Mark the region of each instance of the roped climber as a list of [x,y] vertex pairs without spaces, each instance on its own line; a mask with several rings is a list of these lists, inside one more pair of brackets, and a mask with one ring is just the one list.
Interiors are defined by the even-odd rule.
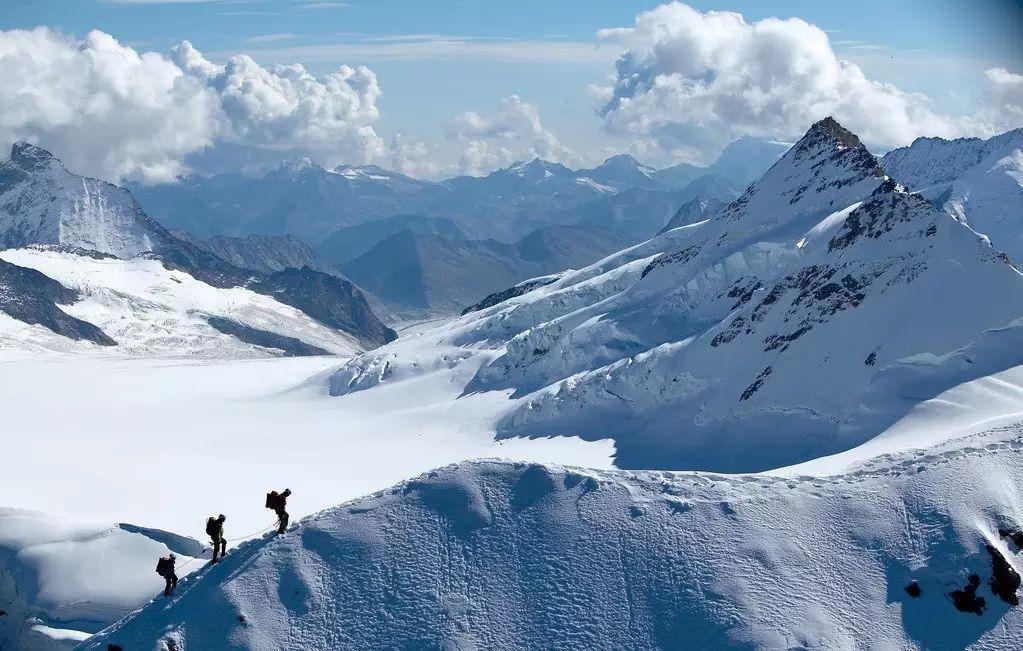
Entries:
[[167,556],[160,558],[156,567],[156,571],[161,577],[165,578],[166,584],[164,592],[165,596],[170,597],[177,585],[178,578],[175,572],[176,555],[172,553]]
[[290,517],[286,510],[287,503],[287,499],[291,494],[290,489],[286,488],[283,492],[272,491],[267,494],[265,507],[274,510],[279,520],[279,524],[277,534],[285,534]]
[[220,559],[226,554],[226,541],[224,537],[224,523],[227,517],[223,514],[221,514],[215,518],[211,516],[207,521],[206,528],[206,532],[211,538],[213,550],[213,557],[211,563],[218,563],[218,550]]

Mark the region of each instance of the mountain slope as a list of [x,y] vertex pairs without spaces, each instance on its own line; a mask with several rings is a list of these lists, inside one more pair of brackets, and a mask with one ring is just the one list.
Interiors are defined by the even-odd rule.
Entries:
[[[329,327],[342,328],[360,342],[360,347],[372,347],[390,341],[395,336],[373,313],[364,296],[347,280],[335,278],[336,271],[325,272],[304,266],[298,273],[269,272],[310,258],[320,267],[311,251],[296,240],[284,237],[273,240],[257,237],[242,241],[220,240],[200,246],[190,239],[178,237],[147,216],[125,189],[70,173],[50,153],[22,142],[14,145],[9,162],[0,163],[0,241],[3,247],[41,246],[68,253],[63,259],[66,264],[77,257],[150,258],[157,260],[169,271],[181,271],[201,284],[220,289],[251,287],[316,317]],[[4,299],[6,313],[24,323],[44,325],[54,332],[75,340],[84,338],[107,345],[114,343],[88,323],[76,323],[54,306],[54,291],[44,280],[31,281],[22,273],[19,300]],[[108,269],[139,270],[146,265],[109,263]],[[65,344],[49,342],[43,348],[69,349]],[[255,337],[268,341],[267,336],[246,331],[251,344]],[[350,340],[344,335],[341,350],[351,351]],[[5,272],[8,288],[13,283],[11,266]],[[339,350],[337,345],[321,346],[313,343],[315,349]],[[224,258],[233,258],[248,267],[237,266]],[[103,279],[98,286],[108,286],[113,279]],[[60,297],[65,303],[73,299],[69,293]],[[168,343],[176,334],[165,332]],[[242,332],[236,324],[232,332]]]
[[399,215],[392,217],[340,229],[314,247],[316,254],[330,265],[340,265],[356,259],[387,238],[407,229],[413,233],[434,234],[456,239],[468,239],[465,233],[451,220],[444,218],[435,218],[412,215]]
[[866,464],[847,474],[829,477],[724,476],[698,473],[606,472],[495,462],[471,462],[443,468],[396,487],[309,517],[287,536],[260,540],[243,547],[183,590],[169,605],[158,600],[86,642],[83,649],[156,647],[162,640],[183,648],[556,648],[560,649],[761,648],[1015,648],[1023,627],[1017,592],[1023,559],[1012,537],[1019,528],[1020,498],[1012,486],[1023,478],[1019,429]]
[[42,326],[56,334],[74,341],[84,340],[104,346],[116,345],[115,341],[94,325],[65,313],[60,306],[70,305],[80,300],[80,294],[35,270],[15,265],[0,258],[0,311],[23,323]]
[[738,186],[740,190],[760,176],[789,149],[790,144],[749,136],[744,136],[728,144],[714,163],[706,167],[682,163],[656,171],[654,175],[657,180],[668,187],[680,190],[701,176],[708,175],[715,176],[734,186]]
[[308,245],[291,235],[269,236],[254,234],[243,237],[216,236],[203,240],[182,231],[173,233],[177,237],[187,241],[238,268],[269,274],[292,268],[308,267],[330,274],[337,273],[331,267],[322,261]]
[[[743,195],[705,221],[677,228],[523,293],[511,292],[507,301],[470,313],[430,336],[463,348],[470,355],[480,347],[488,353],[465,392],[510,391],[513,397],[496,425],[500,436],[576,435],[589,440],[613,438],[617,463],[629,467],[694,468],[744,472],[795,463],[848,449],[880,433],[915,404],[962,382],[1023,362],[1011,336],[993,334],[1018,330],[1019,305],[1023,305],[1023,277],[1007,258],[964,224],[885,177],[876,160],[851,133],[829,118],[818,123]],[[374,354],[347,363],[335,376],[334,391],[341,394],[373,386]],[[410,345],[382,350],[392,377],[431,367],[427,353]]]
[[727,205],[722,202],[715,199],[709,199],[699,196],[681,205],[672,217],[660,232],[662,233],[668,230],[697,223]]
[[[10,347],[27,351],[80,351],[138,357],[240,358],[276,356],[282,354],[332,354],[351,355],[366,349],[358,338],[341,329],[350,325],[340,321],[325,324],[328,315],[315,318],[279,300],[242,287],[218,287],[204,282],[184,272],[166,268],[160,261],[143,258],[129,260],[61,251],[30,249],[12,249],[0,252],[0,269],[13,265],[34,277],[48,292],[57,290],[52,299],[62,320],[56,323],[14,315],[20,322],[39,323],[53,332],[48,335],[38,332],[27,342],[19,335]],[[110,347],[105,349],[70,345],[73,340],[85,338]],[[34,284],[27,299],[40,302],[47,295]],[[387,339],[383,333],[374,334],[381,340]],[[272,295],[272,288],[259,288]],[[319,275],[341,283],[333,276]]]
[[991,238],[993,244],[1017,261],[1023,260],[1023,219],[1019,207],[1023,201],[1023,129],[1018,129],[984,140],[973,138],[948,141],[938,138],[920,138],[910,146],[890,151],[882,161],[893,177],[929,198],[957,218],[967,222],[973,229]]
[[412,314],[421,312],[433,314],[456,313],[494,292],[533,276],[585,265],[617,249],[621,243],[613,234],[597,229],[574,227],[549,227],[535,231],[512,246],[492,240],[460,240],[436,234],[420,233],[405,230],[387,238],[358,258],[340,266],[346,275],[382,301],[390,309],[399,313]]

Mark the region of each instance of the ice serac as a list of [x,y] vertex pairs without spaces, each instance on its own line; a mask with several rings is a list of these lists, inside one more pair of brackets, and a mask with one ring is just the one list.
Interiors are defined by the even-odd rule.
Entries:
[[[350,332],[326,324],[295,307],[247,288],[215,286],[152,258],[136,258],[128,260],[92,253],[37,249],[12,249],[0,251],[0,289],[14,279],[13,301],[0,290],[0,317],[12,316],[17,320],[0,321],[0,348],[30,353],[98,351],[86,342],[117,345],[103,354],[134,357],[242,358],[324,353],[351,355],[367,347]],[[320,295],[314,307],[328,311],[337,297]]]
[[[470,462],[443,468],[372,496],[326,510],[301,522],[292,533],[243,546],[184,589],[176,601],[153,603],[87,641],[82,649],[152,649],[171,640],[177,648],[322,649],[676,649],[1015,648],[1023,629],[1013,578],[1023,559],[1010,537],[1019,527],[1020,497],[1012,487],[1023,479],[1019,430],[865,464],[850,473],[828,478],[714,475],[699,473],[597,471],[499,462]],[[980,612],[959,610],[950,594],[966,587],[976,574],[975,596],[985,600]]]
[[18,142],[12,148],[10,160],[0,162],[0,249],[37,244],[59,245],[95,251],[125,258],[152,251],[158,245],[166,232],[146,215],[127,191],[105,182],[72,174],[49,152],[25,142]]

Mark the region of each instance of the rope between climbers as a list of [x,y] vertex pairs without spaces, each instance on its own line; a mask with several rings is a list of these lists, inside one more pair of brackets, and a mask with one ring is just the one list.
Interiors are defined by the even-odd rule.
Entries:
[[[253,538],[268,531],[274,527],[279,526],[279,519],[278,521],[256,532],[236,538],[224,539],[227,542],[235,542]],[[193,557],[189,560],[176,568],[177,571],[180,571],[196,561],[201,559],[206,553],[212,549],[211,547],[204,547],[198,556]]]

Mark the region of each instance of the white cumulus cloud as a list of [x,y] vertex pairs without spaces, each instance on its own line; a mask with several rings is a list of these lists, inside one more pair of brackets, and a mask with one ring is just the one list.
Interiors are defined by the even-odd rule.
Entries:
[[[611,85],[594,90],[603,101],[601,112],[610,131],[656,140],[660,148],[676,157],[707,161],[729,140],[747,133],[785,138],[800,134],[809,124],[826,115],[832,115],[869,143],[890,146],[907,144],[920,135],[952,137],[970,132],[983,133],[990,127],[973,118],[953,118],[936,111],[927,97],[867,78],[859,66],[837,57],[824,30],[797,18],[769,18],[750,23],[737,13],[712,11],[701,12],[677,1],[637,15],[634,26],[600,31],[598,38],[625,48],[616,63]],[[1011,76],[1003,71],[988,74],[1011,103]]]
[[997,130],[1013,128],[1023,125],[1023,74],[1016,74],[1004,68],[993,68],[986,71],[987,90],[991,99],[990,112],[990,117]]
[[316,78],[299,65],[263,67],[245,55],[233,56],[222,65],[210,61],[186,41],[168,55],[138,52],[102,32],[93,30],[81,41],[46,28],[0,32],[0,144],[7,146],[18,139],[28,139],[52,150],[74,170],[116,181],[130,176],[152,181],[168,181],[186,170],[186,157],[201,152],[206,159],[216,158],[217,148],[263,152],[270,158],[302,152],[329,166],[342,162],[367,162],[387,156],[388,148],[374,130],[380,89],[374,74],[369,68],[343,66],[329,74]]
[[473,111],[464,112],[453,119],[451,125],[451,133],[464,143],[459,166],[462,172],[475,175],[481,174],[519,160],[538,158],[571,164],[578,156],[569,148],[560,143],[556,137],[542,125],[538,110],[532,104],[523,101],[515,94],[503,99],[495,112],[483,115]]

